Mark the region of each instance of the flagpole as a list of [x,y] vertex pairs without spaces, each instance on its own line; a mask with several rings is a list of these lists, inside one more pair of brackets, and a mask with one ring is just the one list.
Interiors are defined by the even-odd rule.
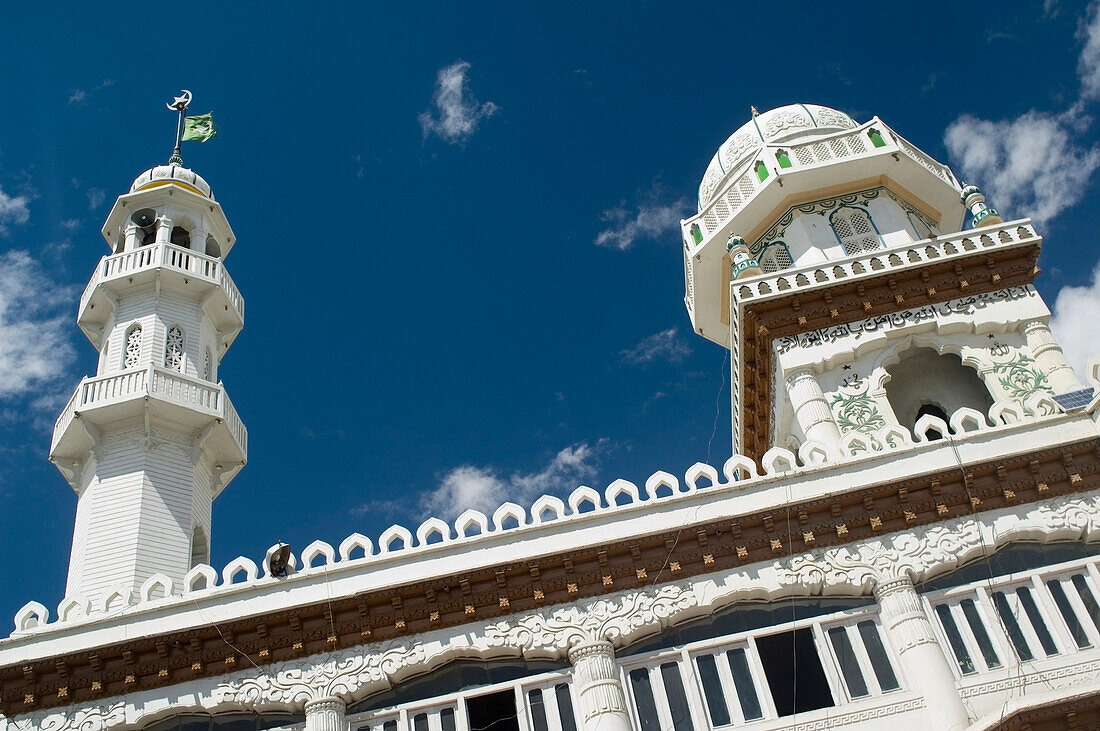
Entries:
[[178,111],[177,128],[173,152],[168,162],[171,164],[183,165],[183,161],[181,155],[181,138],[185,112],[192,99],[191,93],[187,90],[181,90],[182,92],[180,96],[174,98],[173,102],[166,104],[168,109],[174,109]]

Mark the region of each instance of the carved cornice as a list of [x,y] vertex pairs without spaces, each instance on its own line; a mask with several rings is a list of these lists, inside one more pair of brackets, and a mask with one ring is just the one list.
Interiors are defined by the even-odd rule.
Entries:
[[[0,669],[0,711],[9,716],[72,704],[96,704],[109,697],[225,676],[253,663],[264,669],[247,675],[280,677],[282,702],[297,702],[316,693],[355,695],[351,686],[323,688],[329,677],[366,689],[388,675],[389,664],[400,675],[425,666],[408,649],[411,637],[447,630],[455,637],[484,624],[484,651],[562,657],[571,645],[599,638],[621,643],[658,629],[696,606],[714,606],[726,597],[767,599],[783,595],[867,591],[895,565],[914,574],[949,569],[1004,540],[1071,540],[1094,534],[1095,498],[1077,510],[1045,507],[1047,524],[1015,523],[1003,517],[976,542],[965,522],[992,510],[1018,510],[1054,498],[1100,489],[1100,441],[1093,439],[1003,459],[900,479],[825,498],[793,501],[789,506],[686,525],[681,529],[593,547],[581,547],[546,556],[310,605],[275,608],[270,613],[58,656]],[[720,585],[704,582],[687,594],[683,580],[699,575],[724,576]],[[348,659],[364,645],[392,655],[372,661]],[[242,675],[232,692],[265,694],[261,679],[246,683]],[[483,651],[464,642],[448,650],[455,657]],[[308,657],[326,658],[323,668],[307,671],[301,663]],[[776,561],[793,556],[782,578],[774,576]]]

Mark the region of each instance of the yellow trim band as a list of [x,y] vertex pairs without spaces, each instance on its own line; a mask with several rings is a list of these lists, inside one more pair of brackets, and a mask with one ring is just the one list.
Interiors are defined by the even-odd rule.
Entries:
[[181,181],[172,179],[167,180],[152,181],[143,185],[136,190],[141,190],[168,185],[175,185],[195,193],[204,197],[208,197],[207,195],[195,187]]

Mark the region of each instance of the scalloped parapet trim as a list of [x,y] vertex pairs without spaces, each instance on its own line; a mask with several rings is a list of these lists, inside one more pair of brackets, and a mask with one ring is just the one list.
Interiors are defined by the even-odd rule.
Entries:
[[[702,490],[715,491],[736,490],[782,477],[878,457],[884,453],[925,448],[930,444],[929,432],[948,433],[949,424],[929,414],[917,422],[913,434],[895,425],[888,425],[875,432],[849,432],[835,449],[812,440],[802,444],[796,453],[778,446],[766,451],[759,466],[751,458],[736,454],[724,462],[721,472],[713,466],[699,462],[687,469],[682,481],[664,470],[653,473],[641,488],[628,480],[616,479],[601,492],[582,484],[564,500],[547,494],[536,499],[529,510],[513,502],[505,502],[490,515],[472,509],[464,511],[452,524],[431,516],[413,531],[396,524],[381,532],[376,543],[366,536],[355,532],[336,547],[320,539],[308,544],[297,556],[291,553],[286,575],[325,571],[329,566],[369,565],[398,552],[411,558],[442,544],[469,543],[508,531],[532,530],[550,523],[560,523],[562,527],[591,513],[605,514],[690,496]],[[151,606],[282,580],[269,574],[269,559],[281,544],[270,547],[260,565],[244,555],[231,560],[221,571],[203,563],[192,568],[178,586],[163,573],[152,576],[135,592],[121,585],[98,603],[81,596],[65,597],[59,605],[54,622],[47,607],[36,601],[27,602],[15,615],[13,636],[113,615],[130,608]],[[1035,394],[1027,403],[995,402],[986,416],[970,408],[961,408],[948,418],[955,442],[1016,428],[1063,415],[1060,407],[1046,394]]]

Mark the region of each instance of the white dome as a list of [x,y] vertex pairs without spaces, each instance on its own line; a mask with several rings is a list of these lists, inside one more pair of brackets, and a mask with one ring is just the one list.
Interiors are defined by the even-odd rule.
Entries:
[[699,188],[699,210],[703,208],[724,185],[727,179],[753,157],[765,144],[774,143],[821,134],[829,134],[858,126],[856,121],[848,115],[832,108],[809,104],[794,104],[776,108],[760,114],[739,128],[723,143],[708,166]]
[[130,189],[131,193],[148,188],[171,184],[178,185],[183,188],[200,194],[214,200],[211,188],[207,182],[195,172],[176,164],[159,165],[144,172],[135,179]]

